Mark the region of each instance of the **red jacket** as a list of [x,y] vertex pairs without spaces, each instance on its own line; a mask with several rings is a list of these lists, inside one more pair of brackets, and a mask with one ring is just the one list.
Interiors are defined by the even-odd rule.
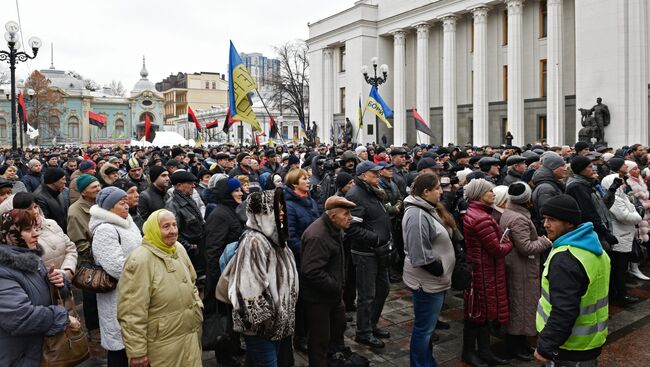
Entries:
[[465,215],[463,217],[464,232],[467,256],[467,260],[474,264],[472,283],[474,291],[474,298],[471,317],[470,312],[469,292],[465,291],[465,318],[474,322],[483,323],[488,320],[496,320],[500,323],[506,323],[509,317],[505,257],[512,250],[512,244],[506,236],[503,243],[499,242],[503,232],[498,224],[491,214],[493,208],[479,201],[471,201]]

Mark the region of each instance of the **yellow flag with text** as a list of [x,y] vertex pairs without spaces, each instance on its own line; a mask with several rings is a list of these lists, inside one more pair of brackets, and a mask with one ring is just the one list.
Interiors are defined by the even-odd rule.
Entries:
[[229,99],[231,118],[234,120],[239,120],[248,123],[257,131],[262,131],[261,127],[253,110],[250,96],[258,87],[255,81],[251,76],[249,72],[244,65],[231,40],[230,44],[229,67]]

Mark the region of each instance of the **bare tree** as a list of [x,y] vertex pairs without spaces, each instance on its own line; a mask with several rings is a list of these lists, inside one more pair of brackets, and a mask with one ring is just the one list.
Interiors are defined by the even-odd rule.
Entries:
[[28,121],[30,125],[43,131],[47,130],[49,134],[43,136],[56,136],[59,132],[56,126],[50,127],[48,122],[51,117],[60,117],[62,112],[60,109],[60,104],[62,101],[62,96],[59,91],[50,87],[51,81],[38,71],[33,71],[25,83],[25,91],[29,89],[34,90],[34,95],[30,102],[26,105],[28,113]]
[[107,86],[110,90],[113,95],[115,96],[119,96],[124,97],[126,94],[126,90],[122,82],[120,81],[112,80],[108,86]]
[[272,75],[268,83],[272,89],[271,100],[273,105],[281,111],[287,109],[296,114],[299,121],[305,122],[306,130],[309,131],[310,129],[307,113],[308,104],[309,76],[309,64],[307,56],[308,47],[304,41],[295,41],[283,44],[275,48],[280,64],[280,71],[279,75]]

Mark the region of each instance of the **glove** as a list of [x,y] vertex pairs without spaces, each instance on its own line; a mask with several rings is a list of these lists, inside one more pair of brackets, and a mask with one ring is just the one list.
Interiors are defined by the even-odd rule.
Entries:
[[421,266],[422,269],[426,271],[435,276],[440,276],[442,275],[444,270],[440,259],[436,259],[434,262]]
[[616,192],[619,187],[623,185],[623,179],[619,177],[618,177],[614,179],[609,189],[609,191],[614,192]]
[[610,245],[614,245],[619,243],[617,238],[610,233],[609,232],[604,235],[605,239]]

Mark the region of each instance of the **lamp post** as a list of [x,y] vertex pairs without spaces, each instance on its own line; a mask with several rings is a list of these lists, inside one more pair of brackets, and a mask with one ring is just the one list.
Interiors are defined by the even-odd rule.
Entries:
[[[374,74],[374,76],[369,76],[368,71],[368,66],[364,65],[362,66],[361,71],[367,84],[373,86],[377,89],[379,89],[379,85],[386,83],[388,76],[388,67],[386,64],[382,64],[379,68],[382,76],[377,76],[378,58],[374,56],[371,60]],[[377,115],[375,118],[375,142],[377,142],[379,122]]]
[[0,51],[0,61],[6,61],[10,64],[11,86],[11,115],[12,131],[11,135],[12,141],[12,149],[17,150],[17,125],[16,121],[17,117],[16,110],[16,87],[15,74],[16,64],[19,62],[23,62],[35,58],[42,43],[38,37],[33,37],[29,39],[28,43],[33,52],[32,56],[24,52],[19,51],[21,45],[18,39],[18,34],[20,27],[18,23],[14,21],[8,21],[5,26],[6,31],[5,36],[9,49],[9,51]]

